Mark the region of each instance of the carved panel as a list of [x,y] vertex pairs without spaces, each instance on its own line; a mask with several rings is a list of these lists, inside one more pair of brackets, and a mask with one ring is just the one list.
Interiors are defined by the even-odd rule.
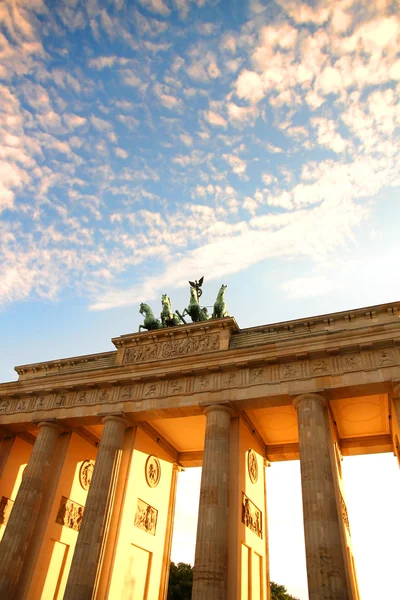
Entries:
[[128,400],[133,398],[134,386],[130,385],[129,386],[125,386],[121,387],[120,392],[120,400],[125,401],[123,400]]
[[56,522],[61,525],[72,529],[78,532],[80,528],[84,510],[83,506],[63,496],[62,495],[59,508],[56,519]]
[[87,491],[89,489],[93,474],[95,462],[96,461],[88,459],[83,461],[79,471],[79,481],[82,488]]
[[150,344],[141,346],[129,347],[125,349],[123,360],[124,364],[148,362],[172,358],[194,354],[198,354],[219,350],[219,334],[214,335],[205,335]]
[[265,374],[265,370],[262,368],[256,368],[250,370],[250,380],[252,384],[262,383],[266,380]]
[[160,461],[154,456],[149,456],[146,461],[145,468],[145,473],[146,481],[149,486],[153,488],[157,486],[160,480],[161,474],[161,468]]
[[6,525],[8,521],[14,502],[10,499],[4,496],[2,496],[0,500],[0,525]]
[[250,499],[242,492],[242,523],[246,526],[258,536],[262,539],[262,513]]
[[258,465],[257,456],[254,450],[253,449],[249,449],[248,451],[247,462],[249,478],[253,484],[257,482],[258,480]]
[[339,491],[340,496],[341,512],[343,521],[349,534],[350,535],[351,535],[350,530],[349,520],[348,516],[347,507],[341,492]]
[[21,411],[28,410],[29,404],[29,400],[25,398],[21,398],[17,403],[16,408],[17,411]]
[[375,355],[375,356],[377,363],[380,366],[387,366],[395,364],[396,361],[395,356],[393,350],[389,349],[384,349],[380,351]]
[[311,361],[311,372],[313,375],[318,374],[324,374],[330,371],[331,369],[330,361],[327,360],[329,359],[316,359],[318,360]]
[[154,536],[156,535],[156,529],[158,514],[158,510],[154,508],[142,500],[138,498],[136,514],[135,513],[134,525],[137,527]]
[[1,402],[0,400],[0,413],[4,413],[8,411],[10,408],[10,401],[6,400],[2,400]]
[[298,370],[294,363],[288,363],[286,364],[281,365],[280,374],[281,378],[284,379],[296,377],[298,376]]

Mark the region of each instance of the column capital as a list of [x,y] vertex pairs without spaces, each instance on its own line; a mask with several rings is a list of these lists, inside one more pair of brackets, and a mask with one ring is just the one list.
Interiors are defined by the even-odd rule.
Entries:
[[53,420],[44,421],[46,420],[37,422],[37,425],[38,429],[47,428],[53,428],[57,430],[60,433],[64,432],[64,427],[60,424]]
[[304,401],[312,400],[315,402],[319,403],[323,407],[327,406],[327,401],[323,395],[312,393],[306,393],[298,396],[293,399],[293,403],[296,409],[297,410],[298,410],[298,406]]
[[234,416],[234,411],[230,404],[226,403],[215,403],[217,404],[212,404],[202,405],[203,411],[205,415],[207,415],[213,412],[217,412],[218,411],[228,413],[230,417]]
[[102,421],[103,425],[107,422],[112,421],[122,424],[127,428],[129,424],[126,418],[123,417],[121,413],[119,414],[110,414],[103,416]]

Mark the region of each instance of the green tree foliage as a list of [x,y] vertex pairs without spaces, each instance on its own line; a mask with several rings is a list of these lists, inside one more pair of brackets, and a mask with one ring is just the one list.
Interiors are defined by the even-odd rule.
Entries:
[[171,561],[170,570],[168,592],[167,600],[191,600],[193,579],[193,568],[190,564],[180,563],[176,564]]
[[291,595],[287,592],[286,587],[278,584],[272,581],[270,582],[271,594],[271,600],[298,600],[298,598],[296,598]]
[[[193,568],[190,564],[180,563],[176,564],[171,561],[170,570],[168,592],[167,600],[191,600],[193,577]],[[271,581],[270,585],[271,589],[271,600],[298,600],[298,599],[289,594],[284,586],[276,584],[275,582]]]

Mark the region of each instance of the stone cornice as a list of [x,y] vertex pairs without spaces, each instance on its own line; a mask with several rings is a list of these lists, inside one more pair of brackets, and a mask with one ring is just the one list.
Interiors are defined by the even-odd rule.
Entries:
[[369,321],[376,319],[379,314],[386,314],[390,316],[399,317],[400,305],[400,301],[388,303],[355,309],[320,315],[287,321],[279,322],[241,329],[241,334],[246,334],[255,333],[259,331],[267,331],[274,332],[292,330],[300,326],[305,327],[309,327],[321,324],[328,326],[336,325],[341,321],[348,323],[353,321],[357,318],[364,318]]
[[179,339],[200,334],[210,334],[221,329],[228,329],[232,332],[238,332],[239,328],[234,317],[225,317],[218,319],[211,319],[207,321],[192,323],[171,328],[164,328],[156,330],[126,334],[118,337],[112,338],[112,342],[118,350],[124,346],[148,344],[150,342],[156,343]]
[[56,370],[59,372],[66,367],[72,367],[76,365],[99,361],[100,360],[111,357],[116,355],[116,350],[106,352],[70,357],[66,358],[21,365],[14,367],[14,369],[18,375],[23,376],[29,371],[35,373],[41,370],[47,373]]
[[112,368],[83,372],[59,374],[46,378],[33,378],[0,384],[0,397],[39,394],[43,392],[49,393],[53,391],[66,392],[77,389],[91,389],[95,387],[109,387],[134,382],[145,382],[165,380],[200,373],[228,372],[233,369],[269,365],[290,365],[307,361],[348,355],[361,352],[381,351],[385,349],[394,349],[397,354],[400,343],[400,330],[397,326],[398,337],[394,337],[392,332],[377,332],[376,339],[371,339],[371,330],[368,338],[361,343],[344,343],[364,337],[359,335],[353,336],[351,331],[333,333],[327,338],[319,340],[320,336],[310,336],[307,345],[303,339],[299,349],[292,339],[284,343],[237,349],[217,351],[202,355],[184,356],[184,364],[176,358],[154,362],[131,365],[127,364]]
[[249,398],[284,397],[289,401],[291,395],[355,386],[359,390],[362,386],[376,384],[388,392],[392,382],[400,379],[400,346],[370,343],[365,349],[349,352],[344,348],[313,357],[312,352],[299,354],[295,359],[285,362],[284,357],[272,360],[262,356],[255,360],[229,362],[223,365],[219,359],[222,354],[231,356],[231,351],[215,352],[217,356],[210,365],[210,354],[206,355],[207,360],[196,368],[182,368],[143,375],[128,370],[125,377],[112,380],[77,381],[75,385],[55,385],[33,389],[35,381],[17,382],[0,397],[0,420],[8,424],[14,415],[19,422],[41,418],[41,414],[54,418],[69,418],[71,409],[79,408],[85,411],[85,415],[95,417],[102,405],[107,410],[125,411],[138,414],[156,410],[162,411],[184,406],[185,410],[197,412],[202,401],[233,401]]

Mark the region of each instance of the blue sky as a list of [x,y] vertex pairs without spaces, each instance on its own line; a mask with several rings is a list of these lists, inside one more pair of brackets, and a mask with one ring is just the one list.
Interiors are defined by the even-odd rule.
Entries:
[[204,304],[212,305],[221,283],[229,284],[226,296],[229,311],[243,327],[397,300],[400,296],[400,280],[398,275],[399,237],[400,20],[397,2],[386,0],[331,0],[303,2],[292,0],[109,0],[4,0],[0,5],[0,325],[3,355],[0,364],[0,381],[15,379],[14,365],[112,349],[110,337],[138,330],[140,301],[148,302],[158,314],[161,294],[167,292],[180,311],[189,301],[188,280],[205,275]]

